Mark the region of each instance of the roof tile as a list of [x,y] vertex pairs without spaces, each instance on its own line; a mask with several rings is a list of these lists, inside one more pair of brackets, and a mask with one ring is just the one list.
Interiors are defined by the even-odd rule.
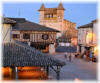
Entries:
[[65,64],[65,62],[59,60],[52,56],[48,54],[43,53],[40,51],[34,48],[29,46],[26,44],[22,43],[18,41],[12,41],[10,42],[4,43],[3,46],[3,66],[64,66]]

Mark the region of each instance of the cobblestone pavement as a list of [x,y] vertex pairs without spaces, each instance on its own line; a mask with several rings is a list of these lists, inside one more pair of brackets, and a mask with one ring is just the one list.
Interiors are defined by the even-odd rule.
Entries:
[[[92,81],[96,81],[98,76],[97,75],[97,71],[98,67],[97,69],[97,63],[92,62],[88,62],[84,60],[79,58],[75,58],[73,54],[72,58],[72,62],[69,62],[68,57],[67,60],[64,56],[64,53],[56,53],[51,56],[53,56],[61,60],[66,62],[66,65],[65,66],[61,68],[60,76],[60,80],[68,80],[68,81],[77,79],[82,80],[84,80],[89,81],[87,80]],[[52,80],[55,80],[56,78],[56,74],[50,67],[50,76]]]

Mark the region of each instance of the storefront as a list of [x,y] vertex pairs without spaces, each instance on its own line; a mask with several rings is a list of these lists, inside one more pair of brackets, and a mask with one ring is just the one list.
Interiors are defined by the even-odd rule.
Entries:
[[84,52],[88,52],[88,57],[93,59],[91,60],[95,62],[96,62],[98,58],[98,46],[94,44],[89,44],[85,46],[85,50],[87,50]]

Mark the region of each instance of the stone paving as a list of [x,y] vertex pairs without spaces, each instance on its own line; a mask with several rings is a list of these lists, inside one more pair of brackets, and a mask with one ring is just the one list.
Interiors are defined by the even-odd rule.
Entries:
[[[67,60],[64,56],[64,53],[56,53],[51,56],[53,56],[57,58],[66,62],[66,65],[65,66],[61,68],[60,79],[61,80],[68,80],[68,81],[77,79],[82,80],[84,80],[89,81],[87,80],[92,81],[96,81],[98,76],[97,75],[97,71],[98,67],[97,69],[98,64],[97,66],[98,63],[90,62],[88,62],[84,60],[79,58],[75,58],[73,54],[72,58],[72,62],[69,62],[68,57]],[[56,74],[50,67],[50,76],[52,80],[56,80]]]

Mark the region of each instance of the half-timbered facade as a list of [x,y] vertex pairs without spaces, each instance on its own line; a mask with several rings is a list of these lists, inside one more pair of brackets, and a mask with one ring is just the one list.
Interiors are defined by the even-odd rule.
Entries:
[[45,32],[40,31],[42,32],[34,31],[25,31],[21,30],[23,31],[13,30],[12,33],[12,38],[19,41],[24,42],[29,42],[33,43],[31,42],[38,43],[52,43],[56,42],[56,32],[47,32],[43,31]]
[[[17,40],[28,44],[29,45],[43,51],[44,52],[48,52],[52,53],[55,52],[56,35],[57,31],[58,33],[59,31],[54,29],[43,26],[29,21],[24,18],[8,18],[15,21],[17,23],[12,27],[11,38],[12,39]],[[52,46],[52,50],[51,48]]]

